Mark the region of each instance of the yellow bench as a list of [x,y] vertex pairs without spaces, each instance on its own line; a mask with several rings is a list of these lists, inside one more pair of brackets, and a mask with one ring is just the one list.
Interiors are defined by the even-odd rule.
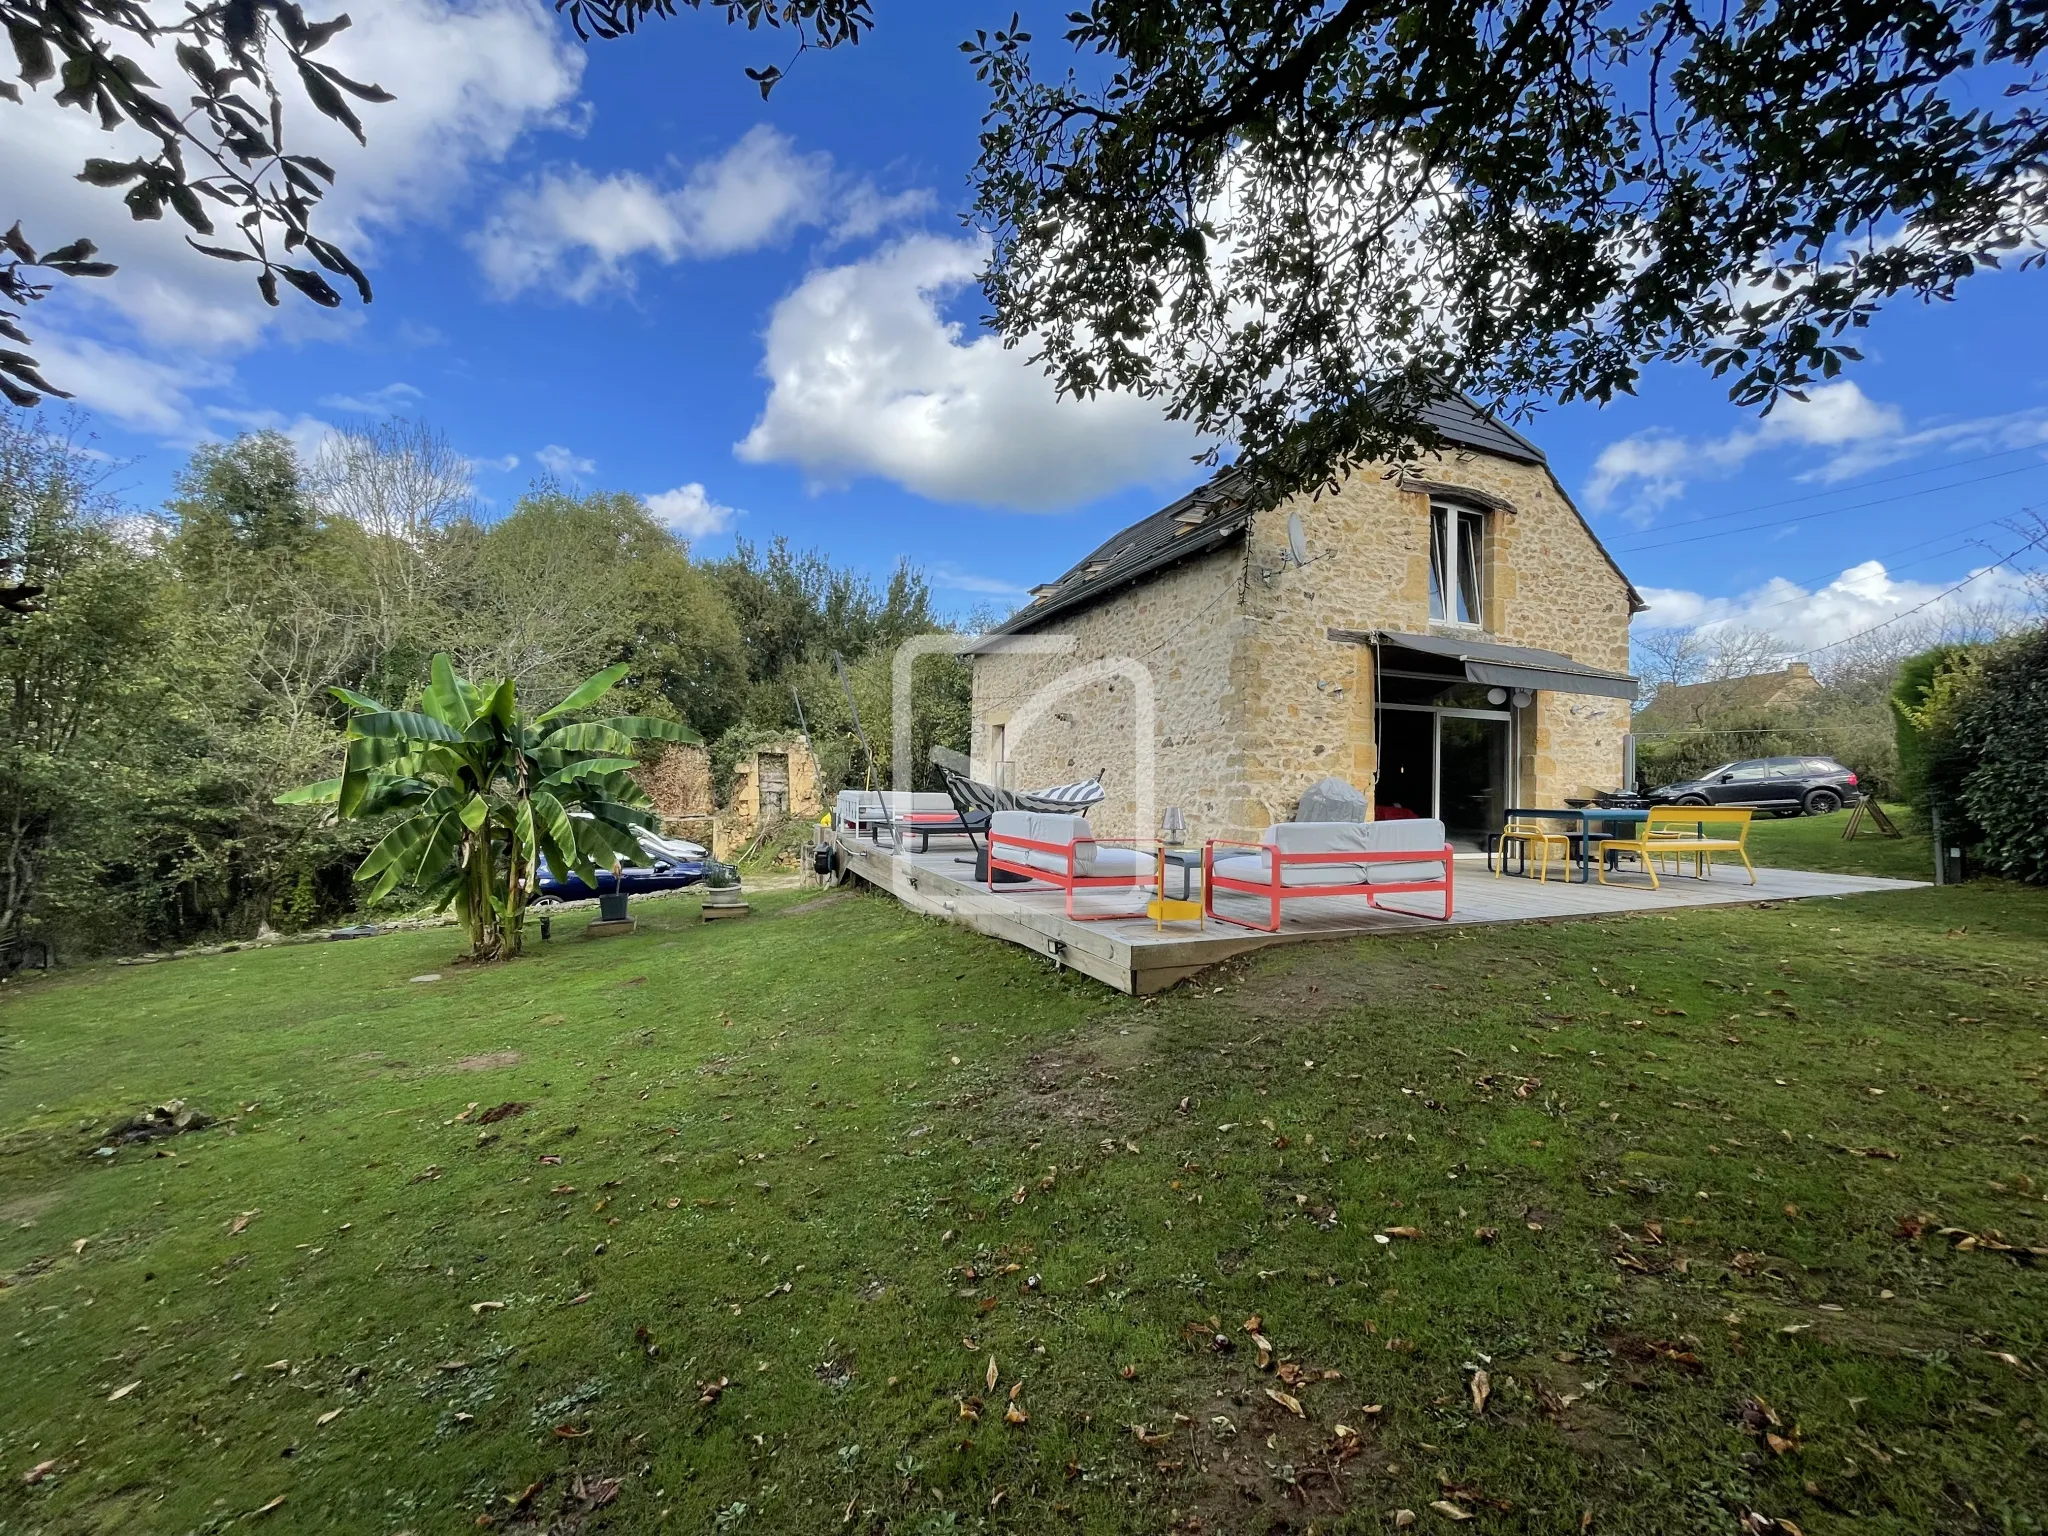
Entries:
[[1611,838],[1598,845],[1601,883],[1608,883],[1608,856],[1619,853],[1632,853],[1638,858],[1654,889],[1660,888],[1654,860],[1692,855],[1699,879],[1709,877],[1713,853],[1734,852],[1742,861],[1753,886],[1757,880],[1745,848],[1753,809],[1710,807],[1655,807],[1633,838]]

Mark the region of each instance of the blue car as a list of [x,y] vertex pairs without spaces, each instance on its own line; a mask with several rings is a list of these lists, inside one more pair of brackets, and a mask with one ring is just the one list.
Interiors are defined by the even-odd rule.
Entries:
[[619,890],[629,895],[681,889],[701,882],[709,852],[698,843],[663,838],[647,831],[637,836],[645,862],[626,865],[618,876],[608,869],[598,870],[596,890],[571,871],[557,876],[542,859],[538,873],[537,889],[540,896],[565,901],[590,899]]

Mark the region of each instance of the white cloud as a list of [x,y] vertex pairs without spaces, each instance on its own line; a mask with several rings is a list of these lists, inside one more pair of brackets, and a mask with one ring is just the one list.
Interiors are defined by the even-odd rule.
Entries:
[[940,562],[929,567],[927,575],[933,584],[941,589],[994,597],[1021,598],[1028,595],[1028,588],[1008,580],[985,576],[965,571],[950,563]]
[[388,415],[409,409],[424,397],[422,390],[403,382],[393,382],[373,391],[356,394],[338,394],[322,397],[319,403],[327,408],[367,415]]
[[1598,457],[1584,495],[1593,509],[1606,510],[1621,502],[1624,515],[1643,522],[1658,508],[1682,495],[1690,482],[1732,475],[1760,451],[1793,447],[1828,449],[1825,465],[1805,478],[1840,479],[1860,472],[1875,445],[1899,440],[1904,422],[1898,408],[1870,400],[1853,381],[1844,381],[1812,389],[1806,401],[1787,399],[1756,425],[1742,427],[1719,439],[1695,440],[1660,430],[1639,433],[1610,444]]
[[1184,470],[1197,442],[1189,429],[1166,421],[1156,404],[1118,393],[1083,401],[1057,399],[1053,385],[1021,350],[1006,349],[994,335],[966,336],[962,326],[941,316],[939,301],[976,280],[987,250],[979,239],[915,236],[851,264],[816,270],[778,304],[770,321],[763,368],[772,386],[762,414],[736,451],[744,461],[794,463],[816,485],[840,485],[864,475],[883,477],[931,499],[1038,511],[1065,509],[1127,485],[1157,481]]
[[507,195],[487,223],[468,243],[488,279],[503,298],[544,287],[578,303],[633,284],[636,259],[647,258],[669,265],[688,258],[713,259],[779,244],[804,227],[833,227],[835,238],[856,238],[924,212],[933,202],[928,192],[914,191],[888,197],[866,181],[852,182],[835,175],[830,154],[798,151],[790,138],[765,125],[754,126],[724,153],[691,167],[675,187],[631,170],[599,176],[577,165],[547,171],[526,187]]
[[2032,599],[2025,579],[2010,568],[1975,568],[1983,573],[1950,595],[1958,579],[1930,582],[1894,578],[1881,561],[1868,560],[1843,570],[1833,581],[1811,590],[1781,576],[1735,597],[1710,597],[1684,589],[1643,588],[1642,595],[1651,607],[1635,621],[1643,626],[1715,630],[1760,630],[1781,638],[1788,654],[1832,644],[1924,606],[1925,621],[1934,623],[1997,603],[2023,607]]
[[204,414],[209,423],[219,423],[232,432],[276,431],[290,440],[303,464],[312,465],[328,441],[342,435],[336,426],[322,419],[302,413],[292,418],[274,410],[239,410],[210,406]]
[[646,496],[644,500],[649,512],[659,521],[683,539],[696,539],[716,535],[729,529],[738,514],[737,510],[712,500],[701,483],[691,482],[670,490]]
[[594,473],[596,468],[594,459],[578,455],[562,445],[550,444],[535,453],[535,459],[547,473],[563,479],[576,480]]
[[[180,220],[131,221],[119,196],[75,180],[85,158],[140,155],[152,144],[132,128],[103,133],[93,115],[55,106],[48,83],[6,111],[9,210],[39,247],[89,236],[121,269],[113,278],[65,283],[33,316],[37,346],[55,382],[134,427],[185,440],[204,434],[204,420],[172,395],[232,382],[221,369],[201,382],[191,359],[245,351],[274,330],[290,336],[331,335],[360,321],[355,305],[333,313],[290,298],[276,311],[262,304],[247,267],[207,258],[188,248]],[[395,102],[362,108],[368,147],[310,109],[287,68],[281,78],[289,143],[334,165],[338,181],[316,217],[316,227],[374,271],[377,231],[447,213],[478,166],[501,158],[528,128],[562,121],[579,85],[584,56],[563,37],[543,0],[379,0],[324,49],[320,57],[355,78],[374,80],[396,94]],[[130,49],[174,100],[180,99],[176,64]],[[137,391],[138,374],[166,366],[183,381],[169,390]],[[98,377],[87,377],[68,366],[83,358]]]
[[467,460],[471,473],[489,472],[504,473],[516,469],[521,461],[517,454],[508,454],[498,458],[471,459]]
[[189,358],[181,363],[167,363],[92,340],[45,333],[36,336],[35,349],[44,377],[70,391],[78,404],[111,417],[129,428],[188,439],[202,434],[193,429],[196,415],[190,391],[222,385],[230,376],[226,368],[203,358]]

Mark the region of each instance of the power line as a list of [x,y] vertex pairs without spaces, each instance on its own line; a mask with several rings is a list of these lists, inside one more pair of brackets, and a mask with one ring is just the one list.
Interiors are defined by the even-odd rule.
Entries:
[[1877,624],[1839,640],[1801,651],[1789,653],[1790,657],[1810,656],[1845,645],[1889,627],[1930,607],[1995,570],[2008,565],[2027,550],[2040,547],[2047,535],[2030,540],[1992,564],[1973,572],[1961,581],[1921,603]]
[[1824,490],[1723,512],[1704,514],[1667,524],[1664,529],[1693,526],[1867,489],[1927,474],[1945,472],[1950,469],[1988,461],[2021,453],[2040,451],[2044,445],[2037,443],[1986,453],[1887,476],[1850,482]]
[[[1894,559],[1897,555],[1911,552],[1931,544],[1943,544],[1964,534],[2002,521],[1995,516],[1943,534],[1935,538],[1899,548],[1889,552],[1867,558],[1881,564]],[[1778,608],[1811,601],[1817,593],[1812,590],[1802,590],[1796,596],[1746,610],[1747,613],[1762,613]],[[1960,550],[1977,541],[1965,540],[1954,550],[1939,550],[1933,554],[1897,567],[1887,566],[1887,575],[1894,570],[1902,570]],[[1839,576],[1840,572],[1831,572],[1798,579],[1787,579],[1796,587],[1805,587],[1809,584],[1822,582]],[[2017,511],[2026,512],[2031,508],[2021,507]],[[1724,622],[1716,620],[1709,623]]]
[[[2048,463],[2034,463],[1963,480],[1801,515],[1804,522],[1897,502],[2048,468]],[[1778,526],[1770,521],[1728,529],[1722,529],[1683,538],[1633,546],[1620,552],[1630,554],[1762,531]]]

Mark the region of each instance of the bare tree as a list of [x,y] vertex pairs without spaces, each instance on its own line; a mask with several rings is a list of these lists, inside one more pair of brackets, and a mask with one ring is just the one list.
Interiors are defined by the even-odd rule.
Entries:
[[474,514],[476,502],[469,461],[454,449],[443,432],[423,422],[395,419],[345,429],[324,440],[308,473],[308,493],[327,516],[345,519],[360,527],[367,539],[372,611],[366,617],[379,650],[390,648],[410,617],[420,614],[439,591],[445,577],[437,547],[450,526]]

